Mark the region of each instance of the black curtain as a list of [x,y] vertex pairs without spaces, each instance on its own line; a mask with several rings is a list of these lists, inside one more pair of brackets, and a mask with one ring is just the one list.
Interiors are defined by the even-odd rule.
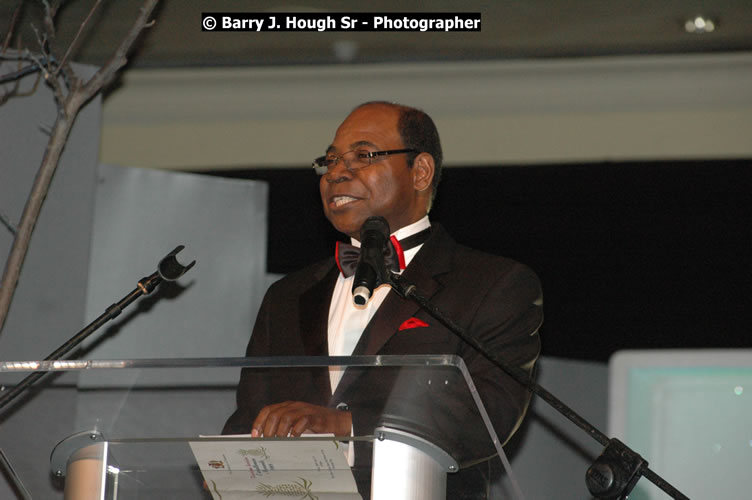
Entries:
[[[543,282],[545,322],[541,331],[544,355],[603,361],[619,349],[710,347],[750,347],[752,335],[752,160],[718,161],[613,163],[445,168],[431,219],[442,223],[459,243],[524,262],[536,271]],[[325,220],[319,203],[317,175],[309,169],[253,169],[219,172],[214,175],[263,180],[269,183],[269,209],[268,272],[285,273],[330,255],[336,238],[345,239]]]

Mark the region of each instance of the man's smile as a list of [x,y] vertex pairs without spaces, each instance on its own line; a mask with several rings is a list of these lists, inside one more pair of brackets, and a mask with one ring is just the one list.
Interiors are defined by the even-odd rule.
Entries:
[[353,202],[358,201],[358,199],[351,196],[345,195],[339,195],[332,197],[330,202],[336,209],[344,205],[349,204]]

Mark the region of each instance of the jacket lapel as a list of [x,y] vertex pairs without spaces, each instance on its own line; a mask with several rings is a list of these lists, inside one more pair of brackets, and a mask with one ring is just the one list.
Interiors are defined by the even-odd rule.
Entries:
[[[399,326],[407,319],[415,315],[419,310],[419,306],[411,300],[400,297],[396,292],[391,290],[367,326],[354,350],[353,355],[372,355],[378,353],[393,335],[397,333]],[[431,276],[424,273],[412,272],[408,274],[407,269],[404,274],[405,280],[415,285],[420,292],[426,296],[430,297],[437,291],[439,284]]]
[[[300,316],[299,330],[301,334],[304,351],[306,356],[328,356],[328,313],[332,294],[339,271],[332,262],[331,266],[326,266],[314,274],[315,284],[301,295],[299,305]],[[324,400],[328,399],[331,389],[330,377],[326,368],[313,368],[312,372],[314,385],[320,394],[325,395]]]

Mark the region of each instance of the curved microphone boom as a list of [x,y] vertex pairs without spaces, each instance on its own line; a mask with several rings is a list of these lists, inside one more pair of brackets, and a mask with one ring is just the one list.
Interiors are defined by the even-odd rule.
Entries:
[[365,221],[361,229],[360,235],[361,249],[358,264],[355,271],[352,292],[355,305],[365,305],[370,298],[374,289],[386,281],[387,274],[384,255],[390,232],[388,222],[381,216],[372,216]]
[[[139,281],[136,288],[118,302],[111,305],[101,315],[48,356],[43,361],[50,361],[63,359],[70,351],[107,322],[115,318],[129,305],[143,295],[149,295],[161,283],[165,281],[175,281],[196,264],[195,259],[187,265],[183,265],[178,262],[176,255],[185,248],[181,244],[160,261],[157,271]],[[14,388],[4,393],[0,387],[0,410],[14,400],[29,387],[47,373],[43,371],[34,371],[17,384]]]

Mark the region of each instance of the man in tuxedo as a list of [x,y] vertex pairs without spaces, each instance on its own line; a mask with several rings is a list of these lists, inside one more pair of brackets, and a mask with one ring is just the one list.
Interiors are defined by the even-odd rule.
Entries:
[[[450,318],[507,364],[522,370],[531,378],[540,347],[538,329],[542,321],[542,297],[538,278],[525,265],[458,245],[440,225],[429,222],[428,213],[440,178],[442,155],[438,133],[432,119],[420,110],[392,103],[372,102],[356,107],[339,127],[325,155],[313,164],[320,176],[320,192],[325,215],[337,230],[349,236],[356,247],[362,225],[370,216],[384,216],[391,230],[400,274]],[[246,352],[247,356],[303,356],[398,354],[455,354],[463,357],[502,444],[508,440],[524,416],[531,395],[485,357],[412,302],[384,286],[377,288],[365,306],[355,306],[352,297],[352,281],[348,267],[333,257],[291,274],[271,286],[264,299]],[[281,373],[252,369],[243,370],[237,393],[237,409],[226,423],[223,433],[250,433],[255,436],[297,436],[305,432],[328,433],[343,436],[372,434],[383,413],[420,412],[420,401],[386,403],[400,373],[362,375],[356,370],[298,368]],[[450,394],[437,395],[447,400],[446,411],[420,416],[422,423],[459,462],[462,472],[448,475],[447,498],[486,499],[488,484],[488,461],[495,453],[485,428],[467,425],[472,419],[471,401],[453,400]],[[356,466],[369,463],[371,451],[355,449]],[[367,496],[368,481],[358,481],[362,493]],[[346,253],[339,244],[337,254]]]

